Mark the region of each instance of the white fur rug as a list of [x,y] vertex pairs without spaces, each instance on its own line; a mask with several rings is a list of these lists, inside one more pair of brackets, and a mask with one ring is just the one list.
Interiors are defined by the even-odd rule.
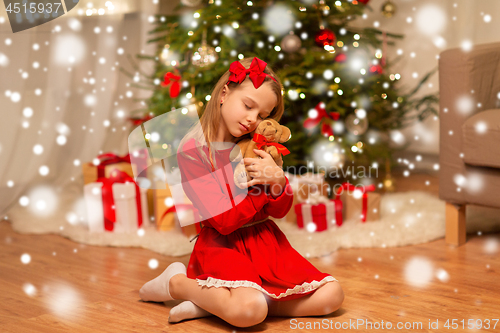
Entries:
[[[377,222],[344,221],[343,226],[312,234],[304,229],[298,229],[296,225],[285,221],[276,220],[277,224],[287,237],[292,246],[302,255],[308,258],[324,256],[342,248],[394,247],[424,243],[444,237],[445,233],[445,204],[436,197],[423,192],[407,192],[382,195],[380,218]],[[133,234],[116,234],[107,232],[101,234],[89,233],[86,225],[81,222],[75,222],[75,216],[84,215],[82,187],[77,183],[56,194],[53,212],[44,216],[18,204],[10,210],[7,215],[12,224],[14,230],[20,233],[35,234],[55,233],[78,242],[91,245],[123,247],[142,247],[164,255],[179,256],[190,254],[196,241],[189,242],[188,238],[178,231],[159,232],[153,227],[145,228],[143,235]],[[500,231],[499,210],[471,206],[467,206],[467,232],[485,232]]]

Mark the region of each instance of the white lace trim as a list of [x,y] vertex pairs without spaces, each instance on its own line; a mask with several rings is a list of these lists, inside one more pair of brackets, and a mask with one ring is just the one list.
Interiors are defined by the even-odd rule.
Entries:
[[297,285],[291,289],[289,288],[285,293],[281,293],[279,296],[270,293],[254,282],[243,280],[232,281],[216,279],[216,278],[209,277],[205,280],[196,279],[200,286],[215,287],[219,288],[220,287],[236,288],[241,287],[250,287],[258,290],[273,298],[279,299],[293,294],[303,294],[309,292],[318,288],[327,283],[328,282],[335,281],[339,281],[332,276],[327,276],[320,281],[313,280],[311,283],[306,282],[301,285]]

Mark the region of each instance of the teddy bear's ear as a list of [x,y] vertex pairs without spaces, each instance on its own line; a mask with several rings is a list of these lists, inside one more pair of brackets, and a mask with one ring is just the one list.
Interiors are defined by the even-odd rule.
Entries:
[[279,142],[285,142],[289,140],[291,136],[291,132],[289,128],[285,126],[281,125],[280,125],[282,132],[280,137]]

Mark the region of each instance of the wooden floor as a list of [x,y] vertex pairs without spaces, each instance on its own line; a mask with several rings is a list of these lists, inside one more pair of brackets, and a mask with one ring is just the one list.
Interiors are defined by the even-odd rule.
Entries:
[[[458,248],[446,246],[443,239],[420,245],[392,248],[360,249],[340,250],[326,257],[309,260],[321,271],[330,273],[340,281],[346,295],[344,305],[333,314],[323,317],[281,318],[269,317],[261,324],[245,329],[234,327],[215,317],[191,320],[171,325],[167,321],[169,310],[181,301],[158,303],[146,303],[139,300],[138,289],[147,281],[155,277],[172,262],[179,261],[188,264],[189,256],[178,258],[166,257],[144,249],[99,247],[80,244],[56,235],[22,235],[14,232],[9,222],[3,220],[0,224],[0,332],[239,332],[243,331],[256,332],[264,331],[275,332],[333,330],[343,325],[344,329],[355,332],[381,331],[390,322],[394,330],[397,325],[422,325],[400,331],[425,332],[464,331],[462,325],[482,323],[483,327],[490,326],[486,331],[500,331],[500,324],[493,321],[500,318],[500,275],[500,234],[469,235],[466,245]],[[421,189],[437,194],[437,179],[427,175],[415,175],[409,178],[397,178],[398,191]],[[456,319],[457,329],[443,327],[448,319]],[[159,267],[153,270],[148,267],[149,259],[158,259]],[[23,263],[24,253],[30,256],[30,263]],[[374,329],[365,326],[367,321],[372,323]],[[440,326],[430,328],[429,321]]]

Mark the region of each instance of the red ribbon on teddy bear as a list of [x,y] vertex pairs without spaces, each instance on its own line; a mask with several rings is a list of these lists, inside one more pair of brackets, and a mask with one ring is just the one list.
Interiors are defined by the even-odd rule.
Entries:
[[255,133],[253,139],[254,142],[256,142],[257,149],[261,149],[264,146],[275,146],[280,154],[285,155],[289,154],[290,152],[287,148],[280,144],[275,142],[269,141],[267,140],[265,136],[261,135],[262,134]]

